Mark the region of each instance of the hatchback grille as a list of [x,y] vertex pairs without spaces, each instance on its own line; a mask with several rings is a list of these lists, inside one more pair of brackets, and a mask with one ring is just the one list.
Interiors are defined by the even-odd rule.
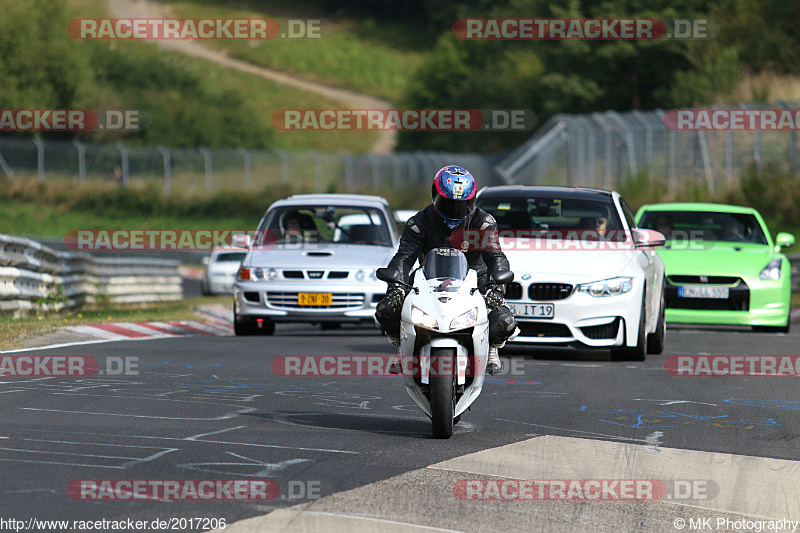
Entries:
[[284,270],[283,273],[284,278],[289,279],[300,279],[304,278],[303,272],[298,270]]
[[348,272],[346,271],[332,271],[328,273],[327,278],[330,279],[343,279],[348,277]]
[[555,283],[534,283],[528,286],[528,297],[532,300],[558,300],[566,298],[572,293],[573,285],[569,284]]
[[613,339],[617,337],[620,322],[620,318],[616,318],[612,323],[595,326],[580,327],[581,332],[588,338],[597,340],[602,339]]
[[518,326],[521,331],[520,336],[535,337],[573,337],[569,329],[566,325],[557,323],[527,322],[518,322]]
[[346,309],[357,309],[363,306],[365,299],[365,294],[361,293],[332,293],[332,302],[330,306],[302,306],[298,304],[298,292],[267,292],[267,304],[275,308],[286,309],[311,309],[315,310],[324,309],[335,309],[339,310]]

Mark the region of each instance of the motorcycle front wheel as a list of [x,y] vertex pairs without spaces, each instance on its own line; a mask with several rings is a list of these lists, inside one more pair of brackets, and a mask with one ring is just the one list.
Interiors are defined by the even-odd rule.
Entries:
[[[454,376],[437,376],[430,377],[432,431],[434,438],[444,439],[451,438],[453,431],[455,400],[454,387],[455,381]],[[455,348],[432,348],[431,353],[432,368],[448,368],[448,365],[443,365],[435,361],[438,358],[449,358],[454,361],[456,354]],[[455,368],[452,363],[449,368]]]

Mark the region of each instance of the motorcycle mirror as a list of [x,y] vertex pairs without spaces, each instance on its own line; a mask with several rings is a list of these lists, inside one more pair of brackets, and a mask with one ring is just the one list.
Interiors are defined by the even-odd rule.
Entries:
[[404,284],[403,281],[402,275],[399,271],[395,269],[385,268],[378,268],[376,271],[376,277],[380,280],[389,283],[400,284]]
[[514,280],[514,273],[509,270],[500,270],[493,273],[492,276],[493,280],[498,284],[508,284]]

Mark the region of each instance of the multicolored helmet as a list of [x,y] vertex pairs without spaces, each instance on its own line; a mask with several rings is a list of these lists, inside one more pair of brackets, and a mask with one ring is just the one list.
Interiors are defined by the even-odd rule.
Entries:
[[449,228],[454,229],[475,209],[477,187],[475,179],[467,169],[456,165],[450,165],[444,167],[437,172],[432,185],[432,201],[435,211]]

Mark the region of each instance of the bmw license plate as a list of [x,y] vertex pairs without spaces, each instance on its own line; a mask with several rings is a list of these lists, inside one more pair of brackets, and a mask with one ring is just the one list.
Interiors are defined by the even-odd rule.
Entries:
[[514,315],[518,317],[546,319],[554,317],[554,304],[539,304],[517,303],[508,303],[509,306]]
[[298,305],[303,306],[314,306],[327,307],[332,304],[332,293],[298,293]]
[[729,287],[694,286],[678,286],[678,296],[685,298],[696,298],[719,299],[727,299],[729,296]]

